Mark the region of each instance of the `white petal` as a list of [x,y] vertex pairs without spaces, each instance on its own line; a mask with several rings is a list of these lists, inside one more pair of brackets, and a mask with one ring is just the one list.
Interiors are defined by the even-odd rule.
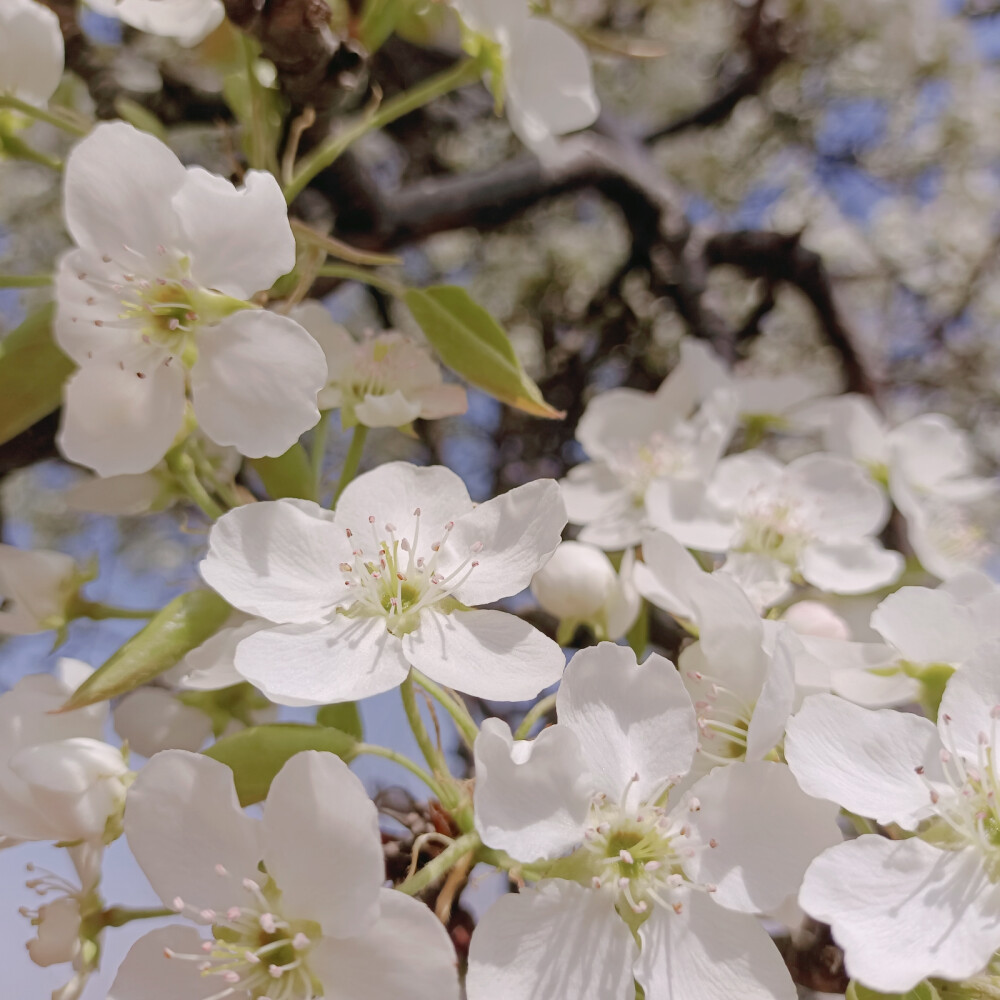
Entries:
[[208,554],[199,567],[203,579],[233,605],[248,613],[284,623],[308,623],[321,621],[342,598],[343,584],[336,566],[345,558],[350,558],[350,547],[342,532],[318,505],[279,500],[245,505],[228,512],[214,524],[210,533]]
[[91,467],[104,476],[146,472],[158,463],[171,446],[181,426],[185,407],[184,372],[179,362],[168,363],[159,349],[133,353],[124,359],[108,356],[95,359],[76,372],[64,386],[64,402],[58,444],[64,455],[72,461]]
[[885,493],[873,483],[865,470],[852,459],[821,453],[814,453],[794,460],[785,471],[785,489],[791,495],[804,501],[810,528],[822,539],[828,541],[852,541],[860,536],[876,534],[884,525],[892,508]]
[[512,129],[529,146],[549,138],[585,128],[596,120],[600,107],[594,88],[588,52],[575,37],[552,21],[532,17],[511,37],[508,63],[505,69],[507,112]]
[[100,123],[71,150],[65,166],[65,216],[69,232],[79,246],[110,256],[130,269],[136,265],[135,253],[153,260],[158,259],[158,247],[175,248],[178,230],[170,199],[184,184],[186,173],[178,158],[159,140],[123,122]]
[[858,542],[823,544],[816,542],[808,544],[800,556],[800,570],[805,580],[821,590],[839,594],[858,594],[867,593],[889,585],[896,581],[905,567],[905,561],[899,552],[884,549],[875,539],[865,539]]
[[588,524],[598,519],[610,516],[631,505],[631,499],[619,479],[604,462],[586,462],[570,470],[566,478],[560,481],[560,490],[567,509],[569,521],[574,524]]
[[540,691],[559,680],[565,666],[565,657],[559,645],[519,617],[501,611],[485,610],[456,611],[445,615],[433,608],[422,612],[419,628],[404,637],[402,646],[405,657],[413,666],[441,684],[477,697],[505,701],[518,701],[535,697]]
[[[831,695],[820,694],[807,697],[801,710],[788,721],[785,751],[789,766],[806,794],[834,801],[850,811],[885,824],[895,822],[911,830],[930,812],[931,798],[925,779],[934,779],[939,773],[938,757],[940,746],[937,730],[927,719],[893,711],[864,709]],[[915,770],[918,766],[926,771],[923,779]]]
[[233,445],[248,457],[279,456],[294,444],[302,433],[314,426],[319,418],[316,396],[326,382],[326,362],[320,346],[293,320],[265,310],[243,310],[227,317],[204,333],[199,340],[199,354],[190,376],[192,397],[196,416],[204,433],[219,445]]
[[570,729],[557,725],[546,728],[532,741],[514,741],[506,723],[499,719],[491,718],[484,721],[474,746],[476,783],[474,798],[476,827],[487,845],[505,851],[518,860],[528,862],[541,858],[553,858],[581,843],[590,798],[584,789],[578,787],[581,771],[578,740]]
[[867,987],[887,993],[905,993],[925,977],[934,976],[960,981],[981,971],[1000,944],[1000,887],[988,881],[977,850],[942,851],[916,838],[896,842],[879,836],[867,835],[824,852],[810,867],[798,900],[808,914],[831,924],[835,940],[844,949],[847,972]]
[[263,857],[267,870],[282,892],[282,906],[289,917],[317,921],[326,937],[351,938],[369,928],[378,915],[380,889],[385,873],[377,811],[360,781],[340,758],[330,753],[308,751],[296,754],[284,764],[271,785],[264,808],[262,826]]
[[34,0],[7,0],[0,10],[0,92],[8,92],[30,104],[45,106],[61,80],[64,63],[64,43],[57,15],[53,11]]
[[690,588],[700,585],[701,577],[706,574],[691,554],[675,539],[665,532],[652,530],[643,533],[641,542],[643,562],[637,565],[635,571],[636,584],[641,594],[652,603],[666,611],[684,618],[693,619],[694,613],[689,597]]
[[705,843],[714,840],[718,846],[702,851],[690,868],[692,878],[718,886],[713,901],[735,911],[763,913],[777,909],[786,898],[797,893],[808,864],[825,849],[843,841],[837,822],[838,806],[831,802],[820,802],[802,792],[787,766],[766,760],[749,763],[738,762],[715,769],[692,787],[691,794],[701,803],[700,811],[687,817]]
[[720,461],[709,484],[709,500],[724,510],[734,510],[739,508],[750,493],[761,488],[772,489],[784,478],[786,470],[775,458],[761,451],[754,450],[730,456]]
[[207,714],[182,703],[175,695],[163,688],[144,687],[127,694],[114,709],[114,724],[117,732],[133,751],[148,758],[165,749],[199,750],[212,733],[211,720]]
[[[357,536],[356,542],[372,553],[381,541],[388,540],[385,524],[395,525],[397,537],[407,537],[412,544],[417,524],[415,512],[419,509],[420,553],[429,556],[429,545],[444,538],[446,525],[472,510],[473,506],[463,480],[444,466],[419,467],[405,462],[388,462],[352,480],[338,500],[335,515],[340,530],[349,529]],[[375,518],[370,527],[369,517]]]
[[[669,431],[674,424],[685,417],[693,404],[693,400],[685,389],[680,397],[667,390],[663,383],[656,395],[631,388],[616,388],[597,394],[587,405],[576,429],[576,438],[592,460],[613,462],[635,449],[636,445],[649,440],[654,434]],[[575,467],[581,470],[594,467],[589,463]]]
[[933,491],[949,480],[967,475],[974,467],[976,459],[969,435],[960,429],[951,418],[941,414],[923,414],[900,425],[888,434],[891,471],[922,490]]
[[[288,221],[286,203],[276,179],[266,171],[252,170],[245,175],[243,187],[237,188],[224,178],[198,167],[188,167],[183,185],[174,197],[173,202],[191,259],[191,271],[195,280],[202,285],[241,299],[249,299],[256,291],[269,289],[278,278],[292,270],[295,264],[295,241]],[[169,0],[156,0],[162,7]]]
[[[28,634],[52,628],[50,621],[65,617],[67,602],[76,590],[78,571],[75,561],[69,556],[58,552],[41,550],[22,550],[10,545],[0,544],[0,594],[3,598],[3,609],[0,613],[0,634]],[[69,694],[68,689],[62,699]]]
[[946,687],[938,715],[938,725],[944,746],[974,762],[978,762],[982,749],[980,741],[985,737],[988,745],[996,746],[997,720],[1000,715],[1000,640],[993,640],[981,645],[962,668],[952,676]]
[[477,506],[473,511],[458,518],[441,553],[440,571],[445,574],[456,568],[471,555],[480,563],[453,592],[457,599],[468,605],[483,604],[516,594],[528,587],[534,574],[543,566],[559,544],[566,521],[566,513],[557,483],[553,480],[535,480]]
[[181,45],[190,46],[198,44],[220,24],[224,17],[224,7],[216,0],[88,0],[88,5],[103,14],[120,18],[123,22],[144,32],[176,39]]
[[[168,750],[156,755],[139,773],[127,796],[124,825],[129,846],[157,894],[169,907],[177,897],[199,909],[209,908],[222,912],[245,899],[241,879],[259,877],[258,823],[243,813],[237,800],[230,768],[207,757],[180,750]],[[229,875],[218,875],[216,866],[222,864]]]
[[287,705],[317,705],[363,698],[397,687],[405,678],[409,669],[400,640],[388,632],[382,618],[348,618],[338,614],[330,623],[317,627],[291,625],[260,630],[242,640],[237,648],[236,667],[241,674],[276,703]]
[[324,987],[324,997],[328,1000],[385,1000],[404,997],[408,1000],[459,1000],[459,990],[456,955],[448,933],[430,909],[423,903],[391,889],[380,889],[381,912],[377,922],[344,940],[324,938],[309,953],[309,966]]
[[674,664],[657,654],[650,654],[640,666],[633,651],[607,642],[578,652],[569,663],[556,698],[559,724],[573,730],[581,745],[581,761],[591,772],[597,789],[618,800],[635,775],[634,797],[641,802],[668,778],[682,776],[689,770],[697,743],[697,729],[693,706]]
[[776,947],[755,917],[729,912],[700,893],[691,893],[679,914],[657,906],[639,929],[642,947],[635,969],[635,976],[651,1000],[728,1000],[736,996],[744,1000],[796,1000],[796,989]]
[[787,722],[796,700],[795,663],[794,657],[795,637],[787,637],[782,629],[768,662],[764,681],[758,697],[748,726],[746,760],[761,759],[781,742]]
[[401,427],[411,422],[422,414],[420,404],[406,397],[398,390],[386,395],[366,395],[363,401],[356,406],[354,411],[358,421],[369,427]]
[[88,477],[73,485],[63,496],[67,506],[71,510],[118,516],[133,516],[150,511],[165,492],[164,486],[156,475],[151,473],[121,475],[104,478],[96,476]]
[[268,626],[268,622],[259,618],[249,617],[240,612],[233,612],[219,631],[199,646],[189,652],[171,672],[177,671],[176,683],[185,689],[198,690],[216,690],[244,682],[244,678],[235,668],[236,649],[243,639]]
[[649,521],[654,527],[670,535],[685,547],[712,552],[725,552],[737,532],[731,512],[715,505],[708,499],[704,485],[698,481],[659,479],[651,484],[645,498]]
[[946,591],[919,587],[903,587],[883,600],[871,615],[871,627],[888,643],[894,646],[904,658],[916,664],[946,663],[957,664],[963,662],[972,651],[976,639],[971,612]]
[[534,889],[504,896],[487,911],[473,933],[466,984],[469,1000],[539,1000],[540,996],[578,1000],[633,1000],[632,968],[637,950],[630,931],[615,911],[611,893],[595,891],[564,880],[546,880]]
[[[108,1000],[203,1000],[219,992],[224,984],[219,976],[205,976],[199,971],[197,962],[165,956],[165,948],[182,955],[200,954],[203,939],[194,928],[178,924],[159,928],[139,938],[132,946],[121,965],[107,995]],[[228,996],[227,1000],[248,1000],[249,994],[243,990],[238,990]]]

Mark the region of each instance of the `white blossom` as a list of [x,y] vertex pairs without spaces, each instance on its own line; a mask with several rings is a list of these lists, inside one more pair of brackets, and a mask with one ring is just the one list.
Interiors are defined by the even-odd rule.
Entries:
[[148,758],[165,749],[182,749],[192,751],[200,749],[212,733],[212,722],[207,714],[180,701],[174,693],[162,687],[145,686],[126,694],[114,708],[113,717],[115,730],[132,751]]
[[911,714],[863,709],[830,695],[813,695],[789,724],[785,750],[789,765],[806,792],[829,799],[854,813],[917,834],[898,841],[870,834],[826,851],[809,868],[798,900],[807,913],[831,924],[836,941],[844,948],[847,971],[864,985],[883,992],[904,993],[929,975],[960,981],[981,972],[1000,945],[1000,928],[995,917],[1000,903],[1000,865],[997,764],[1000,681],[996,668],[1000,645],[995,640],[981,647],[976,656],[952,677],[944,693],[937,725]]
[[630,548],[623,556],[620,572],[616,572],[608,556],[596,546],[574,541],[564,541],[556,549],[552,556],[531,580],[531,590],[542,609],[560,620],[560,632],[569,639],[580,624],[589,626],[598,639],[617,640],[626,634],[638,617],[641,599],[632,581],[635,562],[634,551]]
[[501,611],[472,608],[521,592],[558,544],[566,515],[554,481],[534,481],[476,507],[460,478],[444,467],[420,468],[400,462],[385,464],[355,479],[339,498],[334,515],[309,502],[289,500],[251,504],[227,513],[212,527],[202,577],[236,608],[274,624],[242,639],[236,649],[235,668],[273,700],[283,704],[317,704],[354,699],[393,688],[404,680],[411,665],[442,684],[481,697],[508,700],[528,699],[559,679],[565,661],[559,646],[524,621]]
[[201,430],[218,445],[233,445],[249,457],[279,456],[319,419],[315,396],[325,383],[326,370],[322,350],[299,325],[287,317],[251,307],[247,299],[293,267],[295,250],[282,193],[272,174],[248,171],[243,189],[198,167],[185,168],[166,145],[122,122],[98,125],[70,154],[65,173],[65,211],[68,228],[78,247],[61,257],[56,278],[56,339],[81,369],[65,385],[60,446],[68,458],[90,466],[103,476],[145,472],[154,467],[172,446],[185,421],[188,392]]
[[196,45],[211,33],[225,18],[225,9],[220,0],[86,0],[88,6],[102,15],[117,17],[126,24],[141,31],[174,39],[184,46]]
[[23,635],[63,628],[71,616],[71,610],[81,585],[88,577],[70,556],[58,552],[41,550],[24,550],[0,543],[0,634]]
[[142,770],[129,793],[124,828],[132,852],[163,902],[199,926],[172,925],[145,935],[131,948],[110,990],[108,1000],[204,1000],[209,997],[280,997],[285,1000],[340,996],[347,998],[407,996],[420,1000],[459,1000],[454,950],[443,926],[423,903],[383,886],[385,872],[376,810],[359,781],[337,756],[311,751],[292,756],[272,782],[260,819],[251,818],[238,806],[230,768],[204,756],[171,749],[155,756]]
[[729,996],[735,982],[744,997],[792,998],[796,991],[766,932],[751,915],[778,906],[797,887],[808,862],[821,850],[839,839],[834,812],[801,795],[786,767],[769,761],[741,762],[716,770],[674,801],[668,794],[693,763],[698,733],[694,708],[674,666],[654,653],[640,666],[629,649],[604,643],[574,655],[557,694],[558,721],[532,741],[514,742],[505,722],[487,719],[476,742],[476,825],[485,843],[508,853],[542,876],[536,888],[504,897],[485,914],[472,937],[467,985],[470,1000],[528,1000],[543,981],[552,995],[620,1000],[634,976],[649,996],[673,1000],[704,1000]]
[[359,423],[369,427],[402,427],[418,418],[433,419],[464,413],[467,407],[466,391],[461,386],[444,383],[440,368],[427,349],[403,334],[392,331],[367,335],[359,342],[344,328],[336,323],[320,303],[312,301],[301,304],[291,314],[317,341],[325,353],[328,370],[328,384],[319,394],[318,403],[321,410],[340,409],[342,426],[351,427]]
[[33,105],[45,106],[61,81],[64,65],[64,44],[58,18],[54,11],[35,0],[5,0],[0,7],[0,94],[6,93]]

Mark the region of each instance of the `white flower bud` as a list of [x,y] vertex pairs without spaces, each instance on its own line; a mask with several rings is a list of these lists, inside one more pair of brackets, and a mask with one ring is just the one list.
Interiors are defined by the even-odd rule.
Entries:
[[70,556],[52,551],[24,550],[8,545],[0,545],[0,634],[17,635],[33,634],[64,626],[69,615],[69,608],[86,576]]
[[150,757],[164,749],[185,749],[193,752],[199,750],[211,733],[211,721],[206,714],[179,701],[175,695],[163,688],[145,687],[129,693],[116,707],[113,714],[115,729],[131,749],[145,757]]
[[804,600],[793,605],[784,612],[782,619],[798,634],[849,641],[851,637],[850,629],[846,621],[826,605],[818,601]]

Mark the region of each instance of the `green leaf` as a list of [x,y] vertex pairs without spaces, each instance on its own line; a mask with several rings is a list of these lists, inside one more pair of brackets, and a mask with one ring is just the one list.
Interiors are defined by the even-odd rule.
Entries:
[[468,382],[507,404],[536,416],[560,420],[565,414],[546,403],[537,385],[526,375],[505,332],[489,313],[474,301],[465,290],[454,286],[435,286],[422,289],[407,289],[403,300],[443,362]]
[[940,1000],[940,995],[935,987],[929,982],[925,980],[905,994],[884,994],[869,989],[854,981],[850,983],[846,992],[845,1000]]
[[142,685],[179,662],[185,655],[217,632],[230,614],[230,606],[213,591],[201,589],[182,594],[169,603],[151,619],[147,625],[120,648],[72,694],[60,711],[68,711],[116,697]]
[[313,483],[313,477],[309,459],[302,445],[296,442],[287,452],[275,458],[267,457],[251,460],[250,464],[258,474],[270,498],[275,500],[288,497],[310,500],[316,500]]
[[318,725],[337,729],[353,737],[360,742],[363,738],[363,726],[359,711],[355,702],[344,702],[320,707],[317,713],[316,720]]
[[299,752],[310,750],[327,751],[337,755],[347,762],[353,759],[356,740],[338,729],[321,726],[279,723],[248,728],[218,741],[205,751],[206,755],[225,764],[232,769],[239,802],[244,806],[264,800],[274,778],[289,759]]
[[392,34],[400,20],[408,14],[415,5],[414,0],[365,0],[357,30],[359,39],[369,53],[374,53]]
[[55,344],[52,335],[53,304],[48,304],[34,312],[17,328],[0,341],[0,444],[5,443],[58,408],[61,400],[62,386],[76,366]]

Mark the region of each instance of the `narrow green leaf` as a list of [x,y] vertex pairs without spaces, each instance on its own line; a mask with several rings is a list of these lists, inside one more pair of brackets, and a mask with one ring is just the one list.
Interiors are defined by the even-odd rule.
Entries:
[[279,723],[251,727],[219,740],[205,751],[206,755],[227,765],[233,770],[235,786],[240,803],[245,806],[264,800],[274,778],[289,759],[299,752],[310,750],[326,751],[336,754],[347,762],[354,758],[353,749],[357,740],[338,729],[321,726]]
[[844,1000],[940,1000],[940,995],[935,987],[929,981],[924,980],[911,990],[904,994],[883,994],[870,989],[854,981],[849,984]]
[[454,286],[433,286],[428,288],[407,290],[403,298],[413,316],[444,363],[468,382],[507,404],[536,416],[560,420],[565,414],[546,403],[538,387],[525,373],[505,332],[489,313],[474,301],[464,289]]
[[314,493],[313,476],[310,461],[303,446],[297,442],[285,453],[275,458],[266,457],[251,460],[250,464],[258,474],[270,498],[277,499],[289,497],[310,500],[317,500]]
[[185,655],[217,632],[230,614],[230,606],[213,591],[201,589],[185,593],[174,599],[152,618],[146,626],[119,649],[72,694],[61,710],[67,711],[83,707],[121,695],[145,683],[178,663]]
[[75,368],[74,364],[55,344],[52,335],[53,304],[48,304],[34,312],[16,329],[0,340],[0,444],[5,443],[58,408],[60,404],[62,385]]
[[318,725],[337,729],[353,737],[360,742],[363,738],[363,726],[359,710],[355,701],[321,706],[317,712],[316,720]]

